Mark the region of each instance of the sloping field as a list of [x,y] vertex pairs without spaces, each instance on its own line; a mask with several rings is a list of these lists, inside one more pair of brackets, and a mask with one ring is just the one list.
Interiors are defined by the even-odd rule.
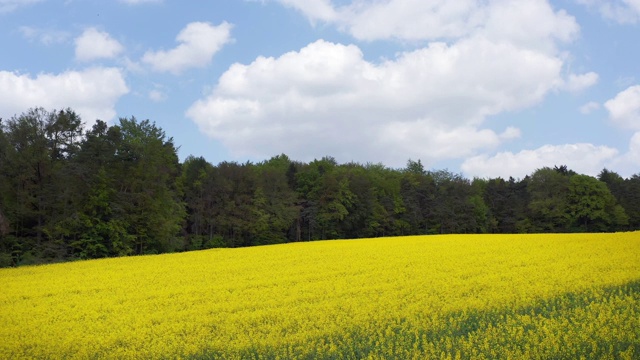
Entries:
[[0,270],[0,359],[37,358],[287,358],[396,358],[400,359],[457,358],[622,358],[640,358],[640,233],[548,235],[454,235],[315,242],[237,249],[224,249],[165,255],[110,259]]

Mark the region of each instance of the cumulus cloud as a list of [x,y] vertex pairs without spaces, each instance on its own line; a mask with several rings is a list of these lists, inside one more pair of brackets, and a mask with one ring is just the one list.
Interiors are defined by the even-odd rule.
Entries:
[[631,136],[626,152],[622,153],[617,149],[606,146],[598,146],[587,143],[556,145],[545,145],[533,150],[523,150],[517,153],[509,152],[500,152],[493,156],[483,155],[471,157],[464,161],[461,167],[465,175],[486,178],[492,178],[499,177],[506,178],[510,176],[521,178],[532,173],[537,169],[544,167],[552,167],[558,165],[567,165],[569,169],[585,174],[595,176],[599,174],[602,169],[606,168],[613,169],[623,177],[627,177],[640,173],[640,130]]
[[400,54],[394,59],[377,64],[365,60],[358,46],[336,44],[320,40],[308,45],[299,51],[287,53],[277,58],[259,57],[249,65],[234,64],[221,76],[217,85],[209,95],[193,104],[187,113],[206,134],[221,141],[236,155],[263,157],[283,152],[298,158],[309,159],[330,154],[341,160],[381,161],[394,166],[402,166],[408,157],[430,160],[468,156],[480,149],[492,148],[507,140],[520,136],[519,129],[510,128],[499,134],[481,127],[486,116],[528,107],[541,101],[548,92],[561,84],[562,61],[555,57],[502,42],[497,44],[479,35],[448,45],[444,43],[431,43],[428,47]]
[[634,133],[630,140],[629,145],[629,149],[627,153],[619,159],[616,164],[616,168],[620,168],[623,176],[630,176],[636,174],[640,174],[640,131]]
[[41,0],[0,0],[0,14],[7,13],[16,10],[17,8],[26,6],[37,3],[43,1]]
[[624,177],[629,177],[636,174],[640,175],[640,130],[632,135],[629,141],[629,146],[627,152],[613,159],[607,167],[609,169],[615,169],[617,173]]
[[640,21],[640,0],[578,0],[578,2],[598,11],[604,18],[612,20],[622,24],[634,24]]
[[640,85],[634,85],[619,93],[612,99],[605,102],[604,107],[608,110],[610,119],[619,126],[634,130],[640,130]]
[[122,73],[120,69],[96,67],[80,71],[69,71],[58,74],[50,74],[44,73],[34,76],[12,72],[0,71],[0,117],[9,117],[23,112],[30,108],[37,106],[49,109],[70,107],[81,115],[83,120],[90,126],[97,119],[108,121],[114,118],[116,114],[114,106],[118,99],[129,91]]
[[495,41],[506,41],[540,49],[552,50],[556,41],[566,42],[575,38],[580,30],[575,19],[564,11],[555,11],[547,1],[533,0],[504,1],[466,0],[451,1],[443,0],[428,1],[420,0],[395,0],[368,2],[356,1],[340,6],[329,0],[276,0],[285,5],[296,9],[312,20],[323,21],[334,24],[358,39],[371,41],[380,39],[429,40],[455,39],[475,34],[480,34]]
[[367,61],[358,46],[331,43],[321,40],[277,57],[258,57],[250,64],[234,64],[224,73],[206,96],[193,104],[186,113],[204,133],[220,141],[236,156],[262,158],[283,152],[303,161],[331,154],[341,161],[381,161],[391,166],[403,166],[407,158],[419,158],[429,163],[445,159],[462,159],[495,149],[505,142],[522,136],[520,130],[513,126],[498,130],[483,127],[486,117],[530,107],[541,102],[549,92],[560,91],[578,92],[597,83],[598,75],[593,72],[578,74],[567,73],[562,45],[575,39],[579,33],[578,22],[564,11],[555,9],[545,0],[469,0],[455,1],[387,0],[383,1],[273,0],[301,12],[313,22],[320,21],[333,25],[357,39],[368,41],[391,39],[416,44],[418,48],[378,62]]
[[169,72],[178,74],[189,68],[196,67],[204,67],[210,63],[214,55],[226,44],[231,41],[231,24],[224,22],[217,26],[204,22],[194,22],[189,24],[177,35],[176,39],[180,44],[171,50],[149,51],[144,54],[142,62],[150,65],[153,70],[161,72]]
[[[462,37],[486,21],[486,7],[478,2],[469,0],[457,1],[431,1],[409,0],[395,0],[397,1],[374,2],[354,2],[353,4],[336,9],[337,15],[331,20],[357,39],[366,40],[372,40],[396,38],[406,40],[415,40],[453,38]],[[300,10],[308,13],[308,7],[301,5]]]
[[280,3],[286,6],[299,10],[308,17],[312,21],[320,20],[325,21],[332,21],[337,20],[338,14],[330,0],[279,0]]
[[566,165],[575,172],[591,175],[597,175],[606,165],[619,160],[619,153],[617,149],[605,146],[597,146],[586,143],[554,145],[545,145],[533,150],[523,150],[517,153],[509,152],[500,152],[493,156],[483,155],[471,157],[465,160],[461,166],[462,171],[468,176],[491,178],[499,177],[506,178],[510,176],[521,178],[532,173],[538,168],[547,167],[552,167],[556,165]]
[[106,32],[100,31],[95,28],[88,28],[77,38],[75,40],[75,55],[77,60],[82,61],[90,61],[103,58],[113,58],[120,54],[125,49],[118,41],[114,39]]
[[578,36],[580,29],[574,17],[561,10],[555,11],[547,0],[500,0],[486,1],[478,0],[479,3],[487,4],[486,17],[486,23],[482,24],[478,30],[472,28],[471,32],[479,31],[485,34],[494,41],[506,41],[519,46],[550,53],[556,51],[557,43],[567,43],[573,40]]
[[577,75],[575,74],[569,74],[568,78],[564,82],[561,88],[567,91],[575,93],[582,91],[596,84],[599,78],[598,74],[592,72]]

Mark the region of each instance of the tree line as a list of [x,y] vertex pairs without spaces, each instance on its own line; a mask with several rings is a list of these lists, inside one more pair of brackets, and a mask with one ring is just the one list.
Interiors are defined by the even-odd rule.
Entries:
[[430,234],[469,233],[592,232],[640,230],[640,173],[626,178],[604,168],[597,178],[576,173],[565,166],[544,167],[521,179],[469,179],[446,170],[426,171],[420,160],[409,160],[405,168],[393,169],[380,164],[338,163],[331,156],[306,163],[292,160],[283,154],[259,163],[222,162],[214,166],[202,157],[190,156],[180,163],[173,139],[151,121],[125,117],[113,126],[99,120],[86,132],[79,116],[71,109],[49,111],[37,107],[7,120],[0,119],[0,267],[83,259],[182,251],[221,247],[235,247],[330,239]]

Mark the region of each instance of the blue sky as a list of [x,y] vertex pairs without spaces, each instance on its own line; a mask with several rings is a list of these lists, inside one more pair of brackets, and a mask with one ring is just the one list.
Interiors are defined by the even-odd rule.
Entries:
[[72,107],[90,127],[97,118],[116,124],[120,116],[152,120],[174,138],[182,160],[191,153],[216,164],[222,161],[261,161],[282,153],[295,160],[308,161],[329,155],[341,162],[381,162],[390,167],[403,167],[408,159],[421,159],[427,168],[446,169],[472,177],[522,177],[543,166],[565,165],[576,171],[596,176],[604,166],[626,177],[640,172],[640,0],[374,0],[227,0],[205,1],[137,0],[0,0],[0,117],[7,118],[37,106],[51,110]]

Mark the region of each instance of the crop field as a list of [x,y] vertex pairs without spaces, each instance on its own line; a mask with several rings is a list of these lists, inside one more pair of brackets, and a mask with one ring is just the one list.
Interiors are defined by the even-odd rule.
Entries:
[[405,359],[587,358],[640,359],[640,232],[607,234],[521,235],[451,235],[312,242],[236,249],[218,249],[176,254],[107,259],[0,270],[0,359],[183,358],[240,359],[392,358]]

